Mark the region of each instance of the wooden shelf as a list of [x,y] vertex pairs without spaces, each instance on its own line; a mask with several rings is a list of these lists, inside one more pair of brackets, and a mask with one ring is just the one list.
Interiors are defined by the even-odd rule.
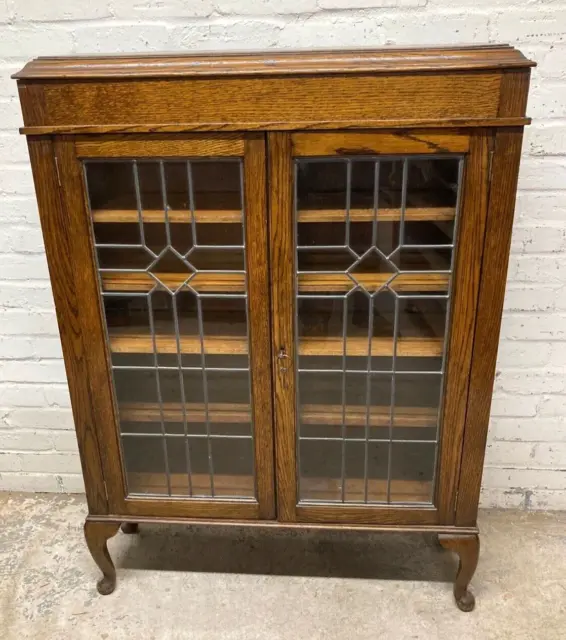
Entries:
[[[245,293],[245,274],[235,273],[228,273],[222,274],[201,272],[194,275],[190,282],[190,286],[198,292],[207,293],[211,292],[222,293]],[[101,276],[104,291],[113,291],[136,292],[150,291],[157,283],[151,275],[142,272],[138,273],[102,272]],[[175,290],[184,283],[190,275],[189,271],[181,273],[157,273],[156,276],[170,289]]]
[[[422,407],[396,407],[394,415],[394,426],[401,427],[416,427],[433,428],[437,426],[438,414],[437,409]],[[300,419],[303,424],[314,425],[334,425],[338,426],[342,424],[343,409],[341,405],[302,405],[300,413]],[[366,426],[366,406],[347,405],[345,413],[346,426]],[[369,426],[374,427],[389,427],[390,406],[371,406]]]
[[[115,353],[153,353],[154,349],[153,338],[149,335],[121,332],[117,333],[115,329],[111,329],[109,337],[111,351]],[[206,336],[203,341],[205,353],[209,355],[244,355],[248,354],[247,338],[230,336]],[[156,334],[155,339],[157,352],[165,354],[177,354],[177,341],[175,335]],[[188,354],[201,354],[201,341],[198,336],[180,335],[180,341],[181,353]]]
[[[341,495],[341,480],[337,478],[314,478],[302,477],[300,481],[301,495],[300,501],[337,501]],[[391,479],[391,502],[431,502],[432,482]],[[345,480],[345,497],[347,502],[364,501],[365,484],[363,479],[351,478]],[[368,501],[387,502],[387,481],[380,479],[368,479]]]
[[[195,222],[206,224],[233,223],[242,223],[242,210],[217,209],[195,210]],[[93,221],[96,223],[139,223],[139,215],[137,210],[127,209],[100,209],[92,211]],[[192,212],[189,210],[168,210],[168,218],[170,223],[178,223],[183,224],[192,222]],[[165,217],[163,209],[148,209],[142,211],[142,219],[144,223],[165,223]]]
[[[153,353],[154,347],[152,336],[110,328],[109,338],[111,351],[115,353]],[[397,355],[401,357],[437,357],[442,355],[444,338],[424,338],[404,337],[397,339]],[[343,337],[304,337],[300,339],[299,354],[305,356],[341,356],[343,352]],[[234,336],[204,336],[204,352],[209,355],[244,355],[248,353],[247,338]],[[364,337],[349,337],[346,342],[346,356],[368,356],[368,340]],[[154,339],[158,353],[177,354],[177,341],[175,335],[157,334]],[[372,356],[393,356],[393,339],[376,337],[371,340]],[[201,354],[201,342],[199,336],[180,335],[181,354]]]
[[[455,217],[455,209],[451,207],[408,207],[405,212],[404,220],[410,222],[447,221],[453,221]],[[222,224],[242,223],[242,211],[238,209],[200,209],[195,211],[195,222],[205,224]],[[132,209],[118,209],[97,209],[92,211],[93,221],[97,223],[139,223],[139,211]],[[298,223],[345,222],[346,217],[345,209],[303,209],[298,212]],[[372,222],[374,218],[374,211],[370,208],[352,208],[349,216],[350,222]],[[165,217],[163,209],[144,209],[142,213],[142,219],[145,224],[165,223]],[[378,209],[378,222],[390,222],[401,221],[401,208],[396,208]],[[183,224],[192,222],[192,211],[172,209],[168,211],[169,222]]]
[[[404,220],[411,222],[446,221],[453,221],[455,217],[455,209],[451,207],[407,207],[405,213]],[[298,223],[339,222],[346,222],[346,213],[344,209],[327,208],[329,209],[302,209],[298,211]],[[374,210],[370,208],[351,208],[349,215],[350,222],[372,222],[374,218]],[[377,222],[393,222],[401,220],[401,208],[385,208],[378,209]]]
[[[447,292],[449,282],[449,274],[404,273],[397,276],[389,286],[397,292]],[[232,273],[220,274],[201,272],[191,278],[190,286],[199,292],[245,293],[245,274]],[[351,278],[342,273],[319,274],[301,273],[299,277],[299,293],[314,293],[318,292],[345,293],[356,285]],[[142,292],[151,290],[157,282],[147,273],[102,272],[102,282],[104,291]],[[385,284],[392,276],[388,273],[355,273],[355,279],[370,291],[374,291]],[[190,276],[188,272],[182,273],[157,273],[156,276],[167,286],[173,290],[177,289]]]
[[[182,403],[164,403],[160,405],[155,403],[131,402],[119,404],[120,419],[124,422],[155,422],[161,420],[161,409],[163,413],[163,419],[167,422],[183,422],[185,415],[188,422],[206,422],[205,406],[200,403],[187,403],[183,414]],[[437,426],[438,412],[435,408],[421,407],[396,407],[394,415],[394,427],[434,428]],[[241,424],[251,422],[251,408],[248,404],[228,403],[208,403],[208,417],[211,422]],[[342,405],[322,405],[302,405],[300,413],[301,424],[338,426],[342,424]],[[366,426],[366,407],[358,405],[346,405],[346,426]],[[388,427],[390,418],[390,406],[371,406],[369,427]]]
[[[302,477],[300,482],[302,501],[337,501],[341,494],[341,480],[337,478],[316,478]],[[396,502],[431,502],[432,482],[391,479],[391,501]],[[254,476],[214,474],[215,494],[248,497],[254,497]],[[167,493],[167,479],[165,474],[152,473],[131,472],[127,474],[129,492],[142,494],[149,493]],[[345,479],[345,495],[348,502],[363,501],[364,497],[365,484],[362,478]],[[368,479],[368,500],[385,502],[387,498],[387,481],[383,479]],[[190,476],[194,496],[209,496],[211,491],[209,474],[194,473]],[[170,478],[171,491],[175,495],[189,495],[188,474],[180,473],[171,473]]]
[[[255,494],[255,484],[253,476],[241,475],[230,475],[214,474],[215,495],[221,495],[238,496],[251,499]],[[165,474],[153,473],[143,473],[131,472],[127,474],[128,488],[130,493],[167,493],[168,488]],[[211,496],[210,478],[208,474],[193,473],[190,478],[194,496]],[[188,474],[173,473],[169,475],[172,494],[189,496]]]
[[[447,292],[449,283],[449,274],[441,274],[433,273],[427,274],[415,273],[404,273],[396,276],[389,286],[397,292],[426,292],[434,291]],[[348,275],[339,273],[321,274],[300,273],[299,278],[299,293],[321,292],[336,293],[347,292],[356,285]],[[390,280],[392,273],[355,273],[353,275],[357,281],[371,291],[375,291]]]
[[[207,416],[204,405],[200,403],[186,403],[184,414],[181,403],[163,403],[160,410],[160,405],[156,403],[143,403],[134,402],[130,403],[119,403],[120,420],[127,422],[159,422],[163,411],[163,419],[167,422],[183,422],[185,417],[188,422],[205,422]],[[219,423],[233,423],[238,424],[251,422],[251,407],[247,404],[225,403],[208,403],[208,418],[210,422]]]
[[[444,338],[420,338],[406,337],[397,339],[397,355],[403,357],[435,357],[442,356]],[[303,356],[341,356],[343,352],[343,337],[309,337],[300,339],[299,354]],[[368,356],[368,337],[348,337],[346,341],[346,356]],[[394,344],[392,338],[382,338],[378,337],[371,340],[371,352],[373,356],[392,356]]]

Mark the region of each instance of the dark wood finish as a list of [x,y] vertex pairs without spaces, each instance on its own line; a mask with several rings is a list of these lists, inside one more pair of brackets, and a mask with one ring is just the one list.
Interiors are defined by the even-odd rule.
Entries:
[[[112,593],[117,576],[106,543],[118,531],[137,533],[139,522],[323,530],[346,528],[363,531],[439,533],[441,544],[461,557],[453,595],[463,611],[472,610],[475,601],[468,588],[478,560],[479,542],[476,521],[504,292],[522,135],[532,63],[511,46],[494,46],[331,52],[276,52],[248,54],[38,58],[16,75],[51,277],[89,507],[85,530],[88,547],[103,574],[98,592]],[[381,477],[346,476],[343,488],[339,478],[316,473],[301,479],[301,494],[310,496],[298,504],[296,457],[296,357],[342,354],[343,342],[334,334],[308,330],[295,342],[295,248],[293,212],[293,157],[462,154],[466,160],[460,211],[436,485],[432,482],[403,476],[394,479],[396,504],[386,504],[391,488]],[[110,371],[110,357],[147,357],[155,346],[134,324],[110,326],[106,337],[92,234],[92,220],[106,237],[127,237],[129,225],[138,225],[138,212],[118,190],[89,213],[81,161],[85,159],[243,158],[247,274],[200,271],[190,283],[201,294],[249,294],[249,342],[225,325],[208,332],[203,342],[206,355],[220,359],[250,355],[251,398],[211,402],[166,401],[161,408],[151,399],[116,403]],[[162,418],[172,423],[213,421],[232,434],[254,417],[254,472],[219,471],[220,486],[239,491],[244,498],[206,497],[208,474],[194,472],[197,499],[186,498],[185,475],[144,468],[125,471],[118,436],[118,414],[140,432]],[[197,223],[213,236],[223,224],[228,238],[242,222],[242,211],[229,186],[203,186],[193,214],[177,192],[167,215],[151,198],[141,217],[150,236],[167,220],[174,225]],[[316,429],[348,428],[348,437],[361,427],[384,428],[392,421],[388,406],[374,406],[369,420],[358,405],[331,400],[301,407],[301,421]],[[387,187],[378,218],[393,226],[401,220],[441,231],[454,224],[456,207],[432,203],[417,185],[403,211],[394,196],[399,187]],[[316,230],[315,224],[370,223],[374,218],[373,204],[361,188],[347,216],[337,205],[332,188],[300,204],[298,220]],[[397,356],[422,359],[443,354],[434,319],[424,322],[428,333],[402,335],[397,342]],[[397,293],[448,292],[447,273],[402,273],[389,285]],[[297,279],[299,293],[344,293],[352,287],[350,278],[339,273],[302,273]],[[148,293],[155,281],[142,273],[104,272],[99,282],[105,292]],[[393,426],[425,433],[436,425],[435,409],[398,405]],[[179,351],[188,358],[201,353],[198,330],[189,323],[183,327]],[[179,352],[174,336],[160,329],[155,342],[160,358]],[[371,355],[391,357],[394,348],[392,339],[373,333]],[[368,270],[355,278],[373,291],[386,283],[390,276]],[[347,356],[367,356],[368,341],[355,334],[347,340]],[[159,278],[174,289],[186,278],[167,261]],[[341,489],[360,504],[333,502]],[[424,319],[415,314],[415,326]]]
[[107,546],[107,541],[117,533],[120,525],[118,522],[96,521],[87,518],[84,527],[84,533],[87,545],[93,559],[102,572],[103,576],[97,583],[97,590],[102,595],[109,595],[115,590],[116,582],[116,572],[114,564],[110,556]]
[[445,388],[445,396],[441,428],[439,479],[437,494],[441,521],[452,523],[459,475],[459,461],[462,445],[471,360],[476,307],[481,271],[481,260],[487,208],[488,168],[488,135],[481,132],[472,134],[470,145],[470,153],[467,159],[463,186],[461,215],[458,233],[458,248],[455,267],[452,299],[451,320]]
[[440,534],[438,537],[439,542],[443,547],[456,553],[459,557],[459,564],[453,590],[455,600],[458,607],[461,611],[468,612],[472,611],[475,606],[475,598],[473,594],[468,588],[476,569],[479,557],[480,544],[478,535],[464,535]]
[[483,257],[483,272],[486,274],[481,283],[475,327],[473,354],[460,473],[459,491],[455,522],[459,525],[475,524],[479,499],[496,363],[512,229],[515,200],[522,141],[522,130],[497,132],[492,163],[491,186],[489,193],[488,216]]
[[278,518],[283,521],[294,521],[297,496],[295,465],[296,432],[294,399],[296,386],[294,364],[296,358],[293,327],[294,319],[294,271],[293,208],[293,181],[291,148],[291,137],[285,133],[269,133],[268,138],[268,182],[271,192],[269,215],[271,270],[272,350],[274,392],[274,409]]

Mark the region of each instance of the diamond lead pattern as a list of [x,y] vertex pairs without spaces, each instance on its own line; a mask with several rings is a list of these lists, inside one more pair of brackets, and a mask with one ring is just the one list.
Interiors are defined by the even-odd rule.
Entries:
[[[451,277],[454,255],[453,244],[458,211],[463,161],[459,156],[399,156],[387,158],[373,157],[303,159],[295,161],[295,219],[297,243],[297,392],[299,500],[309,503],[325,502],[379,504],[432,503],[438,439],[443,376]],[[343,260],[336,259],[336,251],[342,251]],[[310,345],[324,345],[320,352]]]
[[[255,500],[254,441],[251,407],[245,267],[235,268],[245,262],[242,164],[240,159],[173,160],[86,161],[84,167],[98,253],[117,251],[123,268],[99,269],[112,359],[114,390],[120,416],[120,430],[123,459],[130,494],[246,500]],[[232,407],[238,407],[240,424],[218,432],[217,420],[223,425]],[[123,203],[118,213],[131,224],[111,224],[115,200]],[[232,282],[240,283],[237,292],[225,291]],[[97,224],[97,213],[101,210],[106,225]],[[235,327],[244,327],[244,336],[234,335]],[[199,218],[211,223],[199,228]],[[221,335],[227,326],[231,332],[228,336]],[[152,482],[139,480],[147,475]]]

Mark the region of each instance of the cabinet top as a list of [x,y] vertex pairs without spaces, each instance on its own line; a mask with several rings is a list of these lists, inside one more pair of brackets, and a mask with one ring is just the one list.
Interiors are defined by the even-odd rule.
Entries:
[[292,51],[179,54],[154,54],[99,56],[39,57],[26,64],[24,68],[11,77],[21,80],[133,78],[215,76],[298,75],[414,72],[520,68],[532,67],[537,64],[509,45],[482,45],[484,46],[408,48],[385,47],[381,49]]

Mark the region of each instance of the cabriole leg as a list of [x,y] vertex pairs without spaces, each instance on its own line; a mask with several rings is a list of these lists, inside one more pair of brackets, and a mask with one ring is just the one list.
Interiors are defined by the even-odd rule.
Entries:
[[438,538],[439,542],[444,548],[452,551],[458,554],[459,558],[459,566],[454,585],[454,595],[456,603],[460,610],[466,612],[473,611],[475,604],[475,599],[473,594],[468,590],[469,584],[475,572],[478,562],[480,546],[478,535],[459,535],[439,534]]
[[116,570],[108,551],[107,544],[107,540],[112,537],[117,533],[119,526],[119,522],[102,522],[86,520],[84,527],[85,538],[90,552],[94,560],[104,575],[97,583],[97,590],[102,595],[108,595],[114,591],[116,584]]

